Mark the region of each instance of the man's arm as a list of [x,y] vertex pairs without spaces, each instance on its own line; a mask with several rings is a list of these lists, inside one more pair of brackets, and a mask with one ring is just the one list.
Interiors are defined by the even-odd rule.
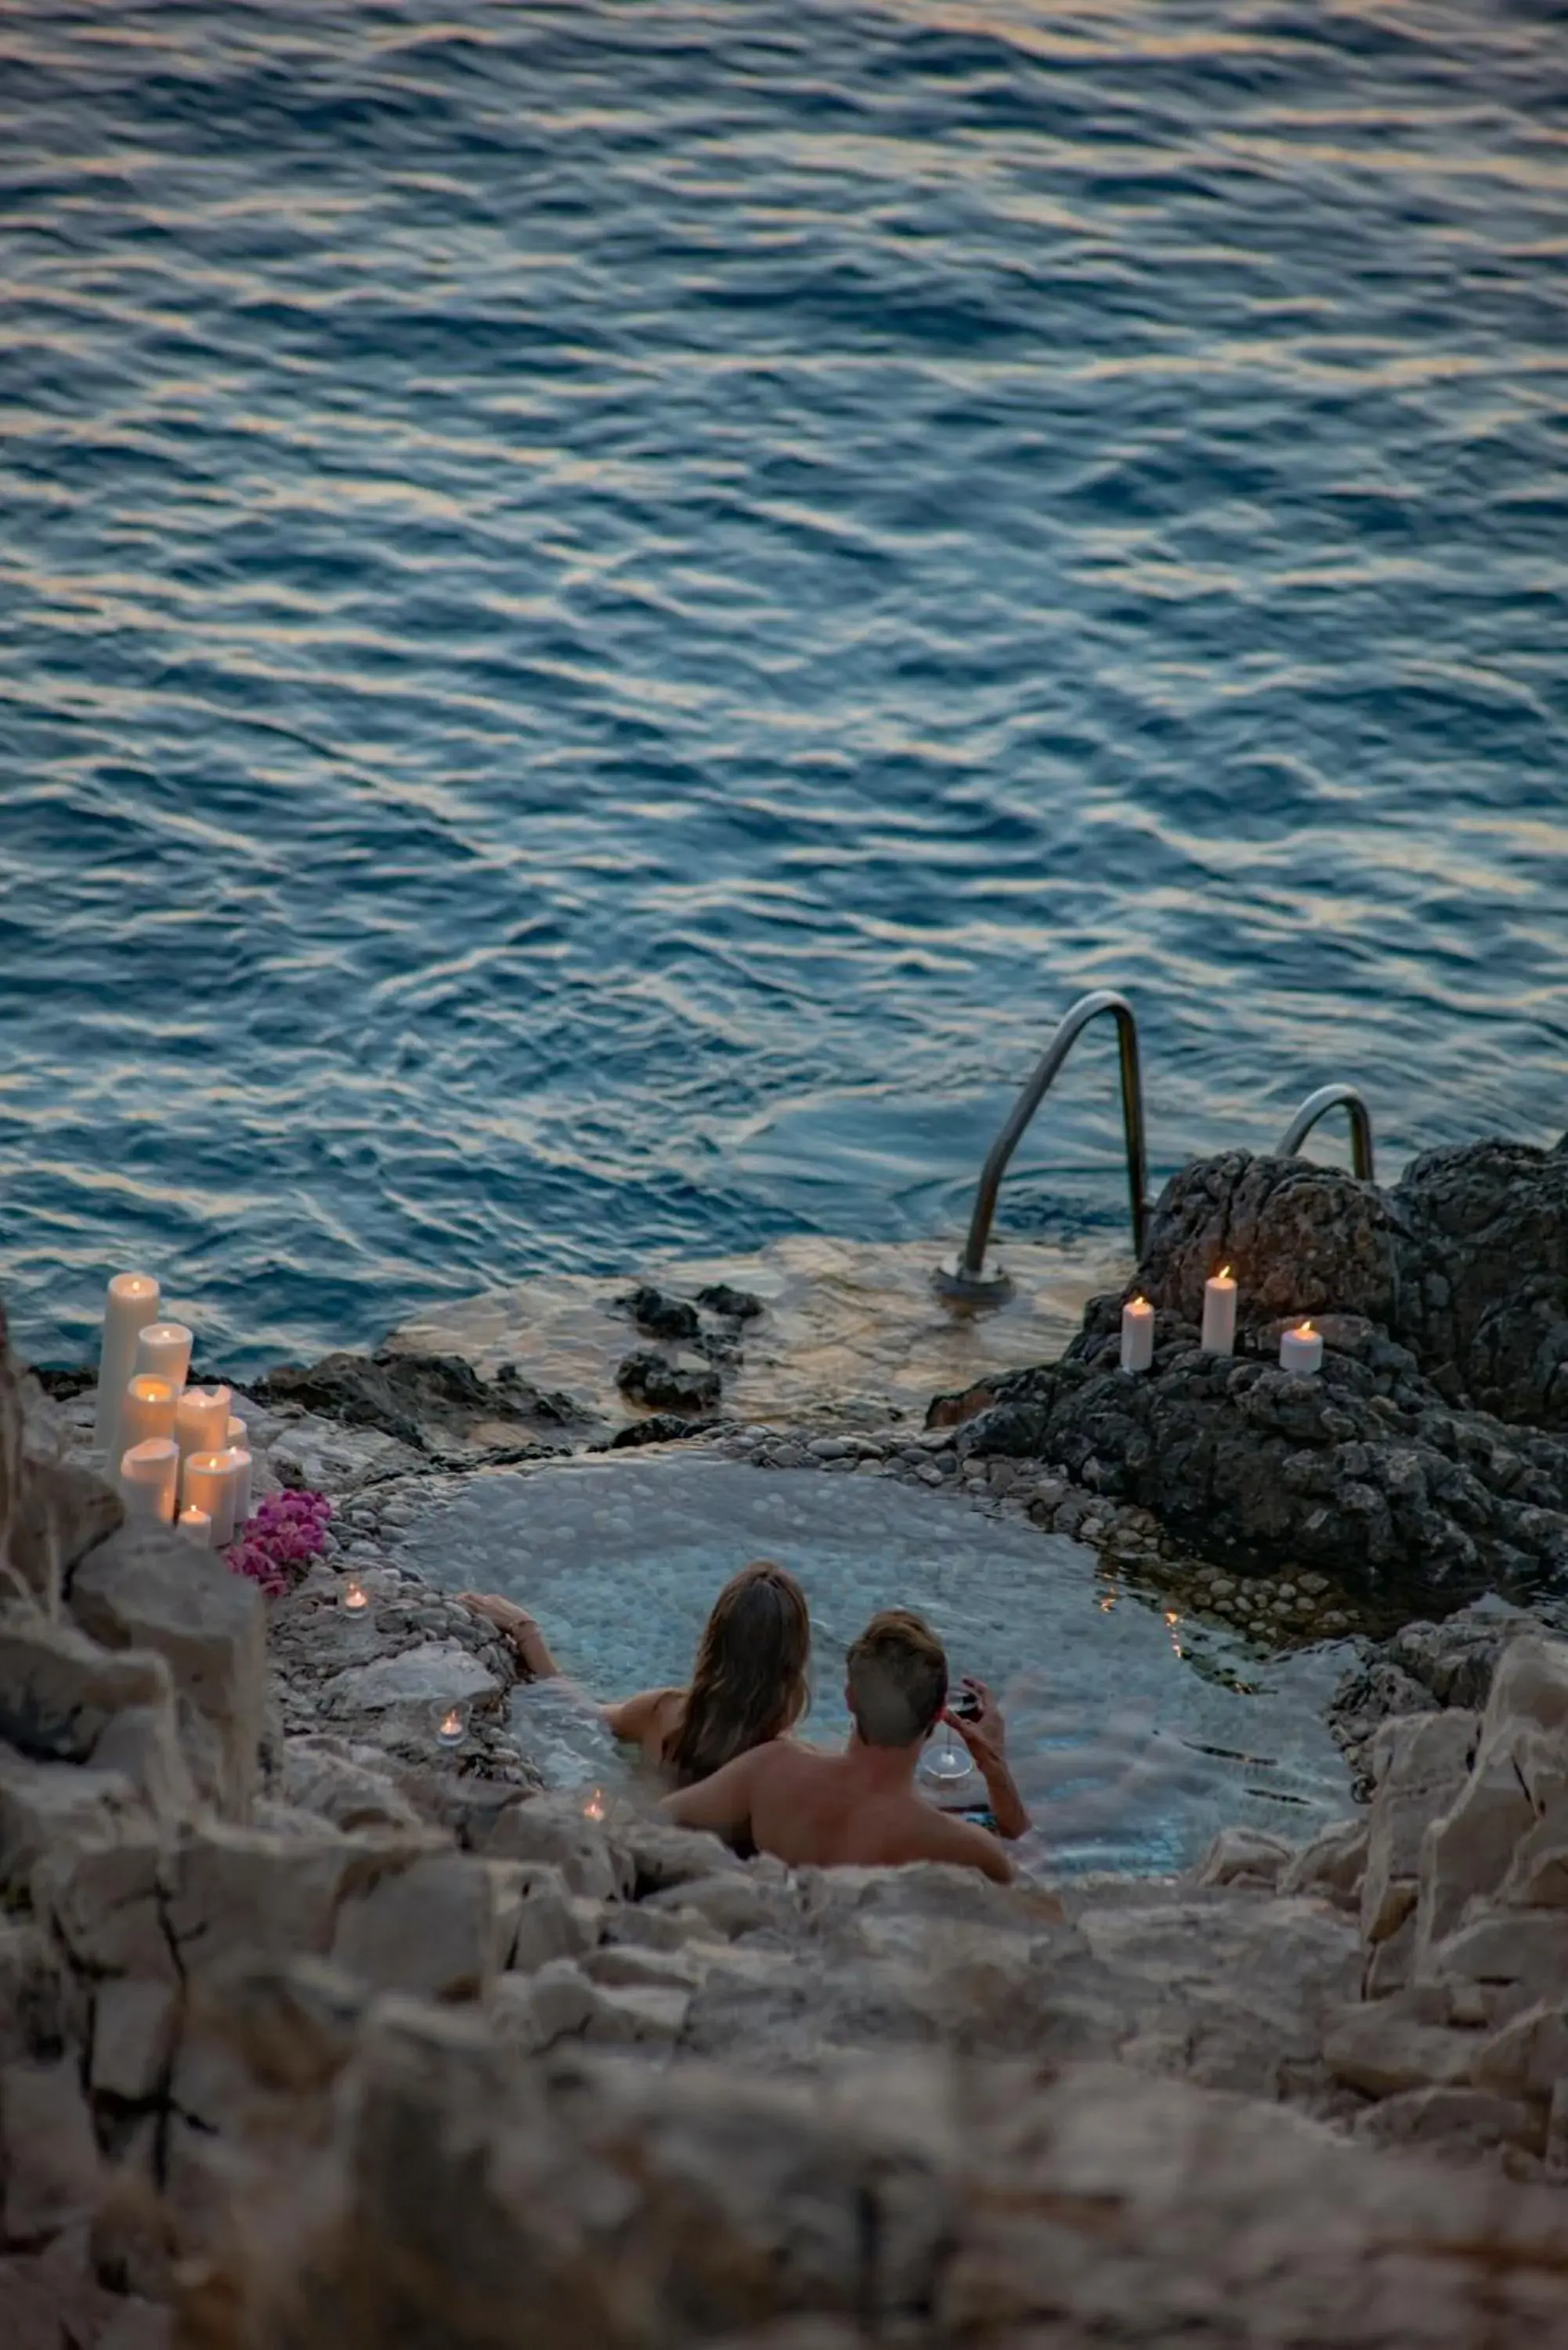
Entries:
[[749,1750],[707,1778],[662,1798],[659,1809],[681,1825],[726,1834],[745,1827],[750,1820],[758,1772],[768,1750],[765,1745]]
[[965,1685],[980,1706],[973,1719],[949,1710],[943,1717],[962,1739],[984,1781],[999,1835],[1011,1840],[1023,1835],[1031,1826],[1029,1816],[1006,1760],[1004,1719],[987,1684],[966,1675]]

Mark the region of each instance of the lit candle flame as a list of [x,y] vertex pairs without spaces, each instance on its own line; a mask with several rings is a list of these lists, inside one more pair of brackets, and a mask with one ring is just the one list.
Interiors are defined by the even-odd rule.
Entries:
[[442,1738],[454,1741],[462,1737],[463,1731],[462,1716],[455,1707],[446,1714],[441,1724],[441,1734]]
[[590,1821],[602,1820],[605,1815],[606,1807],[602,1789],[594,1787],[584,1805],[584,1816]]
[[1305,1338],[1312,1337],[1314,1334],[1312,1322],[1309,1318],[1298,1326],[1297,1336]]
[[1231,1276],[1231,1269],[1229,1263],[1220,1269],[1216,1278],[1221,1282],[1229,1280]]
[[353,1613],[361,1612],[368,1605],[368,1596],[360,1583],[356,1579],[349,1579],[344,1588],[341,1603],[345,1610]]
[[1147,1310],[1147,1302],[1140,1294],[1135,1295],[1129,1302],[1129,1309],[1137,1311]]

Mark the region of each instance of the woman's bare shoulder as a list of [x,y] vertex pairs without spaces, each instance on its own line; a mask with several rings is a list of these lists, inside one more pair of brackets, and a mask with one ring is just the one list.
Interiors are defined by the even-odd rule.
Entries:
[[606,1721],[615,1737],[629,1742],[640,1742],[673,1728],[686,1696],[685,1688],[675,1686],[646,1690],[603,1709]]

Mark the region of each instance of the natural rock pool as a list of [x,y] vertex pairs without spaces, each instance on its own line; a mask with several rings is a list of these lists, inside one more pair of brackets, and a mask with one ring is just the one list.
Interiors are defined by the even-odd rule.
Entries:
[[[847,1727],[840,1693],[844,1648],[874,1609],[896,1603],[919,1607],[943,1634],[954,1672],[975,1672],[996,1686],[1005,1703],[1014,1771],[1036,1821],[1025,1864],[1047,1873],[1158,1873],[1185,1867],[1220,1825],[1246,1820],[1303,1840],[1322,1819],[1349,1809],[1349,1780],[1321,1713],[1347,1654],[1337,1643],[1272,1659],[1108,1581],[1092,1552],[1062,1537],[988,1518],[950,1495],[925,1496],[882,1477],[756,1469],[693,1457],[665,1457],[472,1474],[418,1512],[403,1529],[406,1552],[435,1582],[504,1592],[536,1613],[563,1667],[595,1698],[685,1678],[704,1617],[720,1585],[746,1558],[770,1555],[798,1575],[811,1603],[816,1655],[807,1737],[836,1743]],[[517,1728],[555,1784],[601,1779],[623,1767],[576,1691],[556,1682],[519,1692]]]

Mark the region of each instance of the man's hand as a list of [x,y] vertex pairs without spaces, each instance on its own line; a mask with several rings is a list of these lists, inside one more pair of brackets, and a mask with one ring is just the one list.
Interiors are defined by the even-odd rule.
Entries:
[[985,1781],[1000,1835],[1008,1838],[1019,1837],[1029,1828],[1029,1818],[1005,1758],[1005,1727],[1002,1714],[988,1685],[975,1678],[965,1675],[963,1684],[979,1707],[972,1720],[950,1709],[944,1711],[944,1719],[962,1740]]

